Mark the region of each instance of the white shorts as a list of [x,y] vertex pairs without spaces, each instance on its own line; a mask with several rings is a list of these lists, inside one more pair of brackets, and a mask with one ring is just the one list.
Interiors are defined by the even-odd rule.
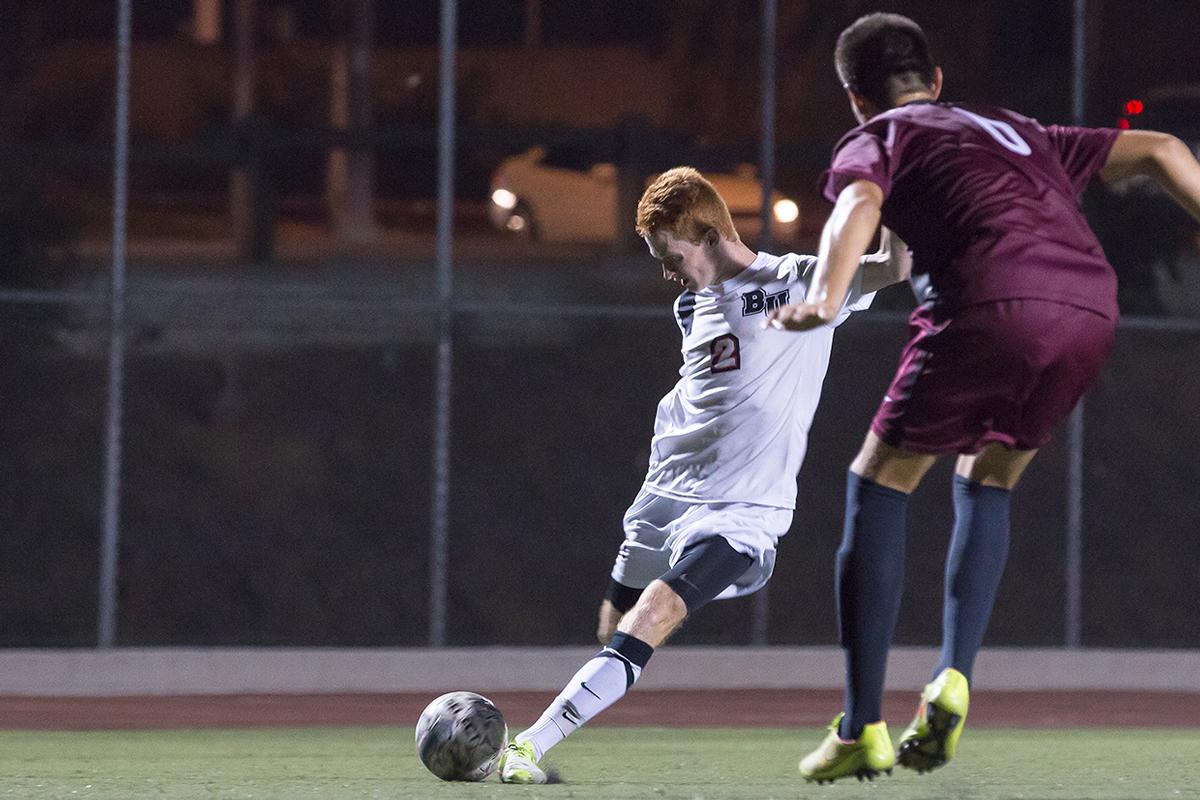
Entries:
[[643,588],[671,568],[689,545],[715,535],[723,536],[735,550],[752,558],[754,562],[740,578],[720,593],[715,599],[727,599],[752,593],[767,583],[773,571],[778,539],[790,529],[793,513],[791,509],[744,503],[692,503],[655,494],[643,486],[624,517],[625,540],[620,547],[612,572],[612,578],[620,584],[634,588]]

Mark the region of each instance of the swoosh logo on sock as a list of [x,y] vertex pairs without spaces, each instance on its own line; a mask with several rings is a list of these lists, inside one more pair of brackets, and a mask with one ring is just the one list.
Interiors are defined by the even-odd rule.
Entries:
[[569,700],[564,702],[561,716],[570,724],[577,727],[582,723],[582,716],[573,704]]
[[584,682],[581,682],[581,688],[582,688],[598,700],[602,700],[602,698],[588,687],[585,680]]

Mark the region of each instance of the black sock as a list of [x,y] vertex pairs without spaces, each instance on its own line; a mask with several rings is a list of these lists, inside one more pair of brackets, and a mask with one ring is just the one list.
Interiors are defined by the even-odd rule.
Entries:
[[622,632],[616,632],[606,648],[617,652],[632,664],[640,669],[645,667],[654,651],[653,647],[647,643],[629,634]]
[[849,471],[843,541],[837,555],[836,585],[841,641],[845,656],[846,674],[845,714],[838,734],[847,739],[857,739],[864,726],[880,720],[887,656],[897,617],[903,588],[907,506],[908,494],[882,486]]
[[1009,545],[1011,491],[1002,488],[985,486],[956,475],[953,485],[955,525],[946,565],[942,652],[935,676],[948,666],[958,670],[970,681],[974,661],[983,639],[1007,557]]

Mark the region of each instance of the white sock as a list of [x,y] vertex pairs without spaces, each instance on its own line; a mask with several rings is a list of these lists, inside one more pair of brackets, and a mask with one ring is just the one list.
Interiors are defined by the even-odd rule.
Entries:
[[586,722],[621,698],[640,676],[642,669],[611,648],[605,647],[581,668],[535,723],[515,738],[516,742],[531,741],[539,761],[548,750]]

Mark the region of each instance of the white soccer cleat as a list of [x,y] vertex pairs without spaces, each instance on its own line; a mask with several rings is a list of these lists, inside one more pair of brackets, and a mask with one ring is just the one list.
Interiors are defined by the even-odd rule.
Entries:
[[513,784],[544,784],[548,782],[548,776],[537,764],[537,760],[532,742],[528,741],[519,742],[513,741],[508,744],[501,756],[499,768],[501,782]]

